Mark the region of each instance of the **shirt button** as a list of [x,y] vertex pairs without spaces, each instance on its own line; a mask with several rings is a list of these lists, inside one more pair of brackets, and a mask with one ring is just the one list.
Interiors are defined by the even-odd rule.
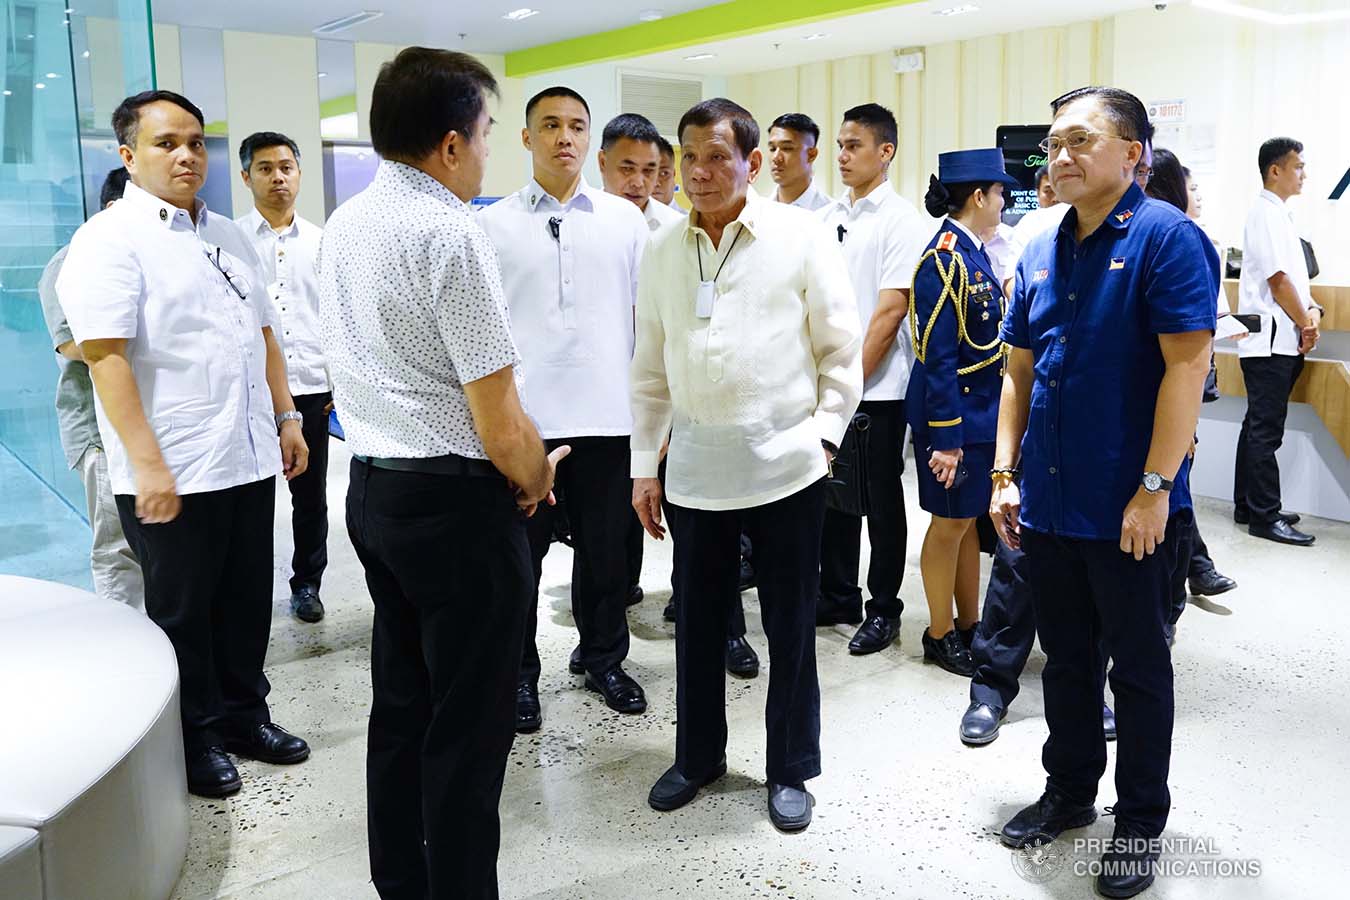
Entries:
[[1055,380],[1050,380],[1049,385],[1052,388],[1057,387],[1057,381]]
[[1048,472],[1052,475],[1056,475],[1057,471],[1056,467],[1050,467]]
[[1068,294],[1068,300],[1071,301],[1075,301],[1076,299],[1076,292],[1072,292]]
[[1060,336],[1059,339],[1059,343],[1063,344],[1067,342],[1067,337],[1065,336]]
[[565,278],[564,280],[564,284],[570,285],[570,278]]

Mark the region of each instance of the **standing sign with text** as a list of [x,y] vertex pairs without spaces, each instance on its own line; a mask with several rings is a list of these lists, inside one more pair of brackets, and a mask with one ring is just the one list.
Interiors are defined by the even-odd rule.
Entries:
[[1002,221],[1012,226],[1026,213],[1038,208],[1035,174],[1038,168],[1046,163],[1046,157],[1039,144],[1048,135],[1049,125],[1004,125],[998,127],[996,133],[996,146],[1002,151],[1006,171],[1017,180],[1019,186],[1005,193],[1005,207]]

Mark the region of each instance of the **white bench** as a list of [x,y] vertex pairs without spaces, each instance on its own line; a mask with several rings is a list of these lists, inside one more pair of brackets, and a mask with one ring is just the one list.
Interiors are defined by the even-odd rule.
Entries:
[[127,898],[162,900],[171,894],[187,852],[188,814],[175,655],[164,633],[141,613],[68,586],[0,574],[0,764],[0,898]]

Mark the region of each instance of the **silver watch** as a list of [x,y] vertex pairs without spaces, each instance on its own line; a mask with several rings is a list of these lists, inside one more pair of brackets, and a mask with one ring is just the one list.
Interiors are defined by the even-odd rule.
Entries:
[[1164,491],[1170,491],[1174,485],[1173,481],[1165,478],[1160,474],[1156,472],[1145,472],[1141,479],[1141,483],[1147,493],[1154,494]]
[[279,430],[285,421],[295,421],[303,427],[303,414],[297,410],[293,410],[274,415],[276,426]]

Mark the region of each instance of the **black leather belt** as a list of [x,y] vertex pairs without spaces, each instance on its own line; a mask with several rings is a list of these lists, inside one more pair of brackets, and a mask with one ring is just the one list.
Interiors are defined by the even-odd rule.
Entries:
[[353,458],[372,467],[395,471],[425,474],[496,478],[503,479],[504,477],[489,460],[472,459],[453,454],[424,458],[375,458],[353,454]]

